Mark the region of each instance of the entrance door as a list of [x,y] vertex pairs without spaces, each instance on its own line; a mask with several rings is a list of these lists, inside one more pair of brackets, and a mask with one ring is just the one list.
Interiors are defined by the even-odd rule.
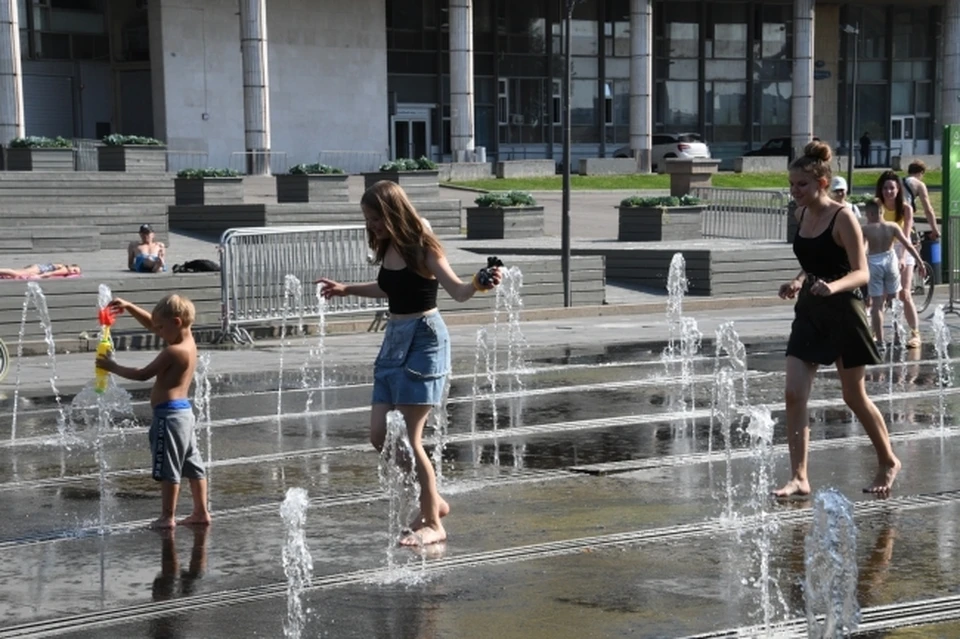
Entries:
[[431,107],[427,105],[398,105],[397,114],[391,117],[391,147],[392,159],[405,158],[418,159],[423,156],[430,156],[431,137],[430,132],[430,117]]
[[891,118],[890,141],[891,150],[890,156],[898,155],[902,157],[906,157],[914,154],[915,138],[915,118],[912,116],[896,116]]

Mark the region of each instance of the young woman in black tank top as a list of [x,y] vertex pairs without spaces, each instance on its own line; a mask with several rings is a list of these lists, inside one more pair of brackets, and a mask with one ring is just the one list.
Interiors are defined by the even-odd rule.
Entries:
[[365,218],[369,245],[381,267],[377,281],[359,284],[344,284],[325,278],[319,278],[324,298],[353,296],[389,298],[390,317],[379,354],[375,363],[370,428],[371,443],[379,450],[383,448],[387,427],[387,414],[394,409],[402,414],[414,453],[416,470],[421,490],[420,511],[399,541],[401,545],[425,545],[444,541],[447,534],[440,520],[449,513],[449,505],[438,493],[434,469],[422,443],[423,430],[432,408],[442,402],[446,379],[450,369],[450,337],[436,306],[438,287],[442,286],[454,300],[462,302],[499,284],[501,277],[498,268],[492,271],[492,285],[482,284],[476,275],[471,283],[461,281],[449,264],[439,241],[418,214],[402,189],[394,182],[380,181],[371,186],[361,198],[361,207]]
[[901,464],[893,452],[883,417],[866,394],[864,382],[866,365],[880,364],[880,357],[870,332],[859,290],[870,278],[860,226],[849,207],[838,206],[828,197],[827,189],[831,176],[830,158],[832,154],[829,145],[813,141],[790,167],[791,194],[797,205],[798,227],[793,247],[802,269],[794,279],[780,287],[779,296],[785,299],[796,299],[795,315],[787,348],[785,400],[788,444],[791,462],[791,479],[773,494],[778,497],[809,494],[811,490],[807,470],[809,431],[808,403],[813,382],[819,365],[836,364],[845,402],[863,425],[875,448],[879,467],[873,482],[863,491],[882,494],[889,494]]

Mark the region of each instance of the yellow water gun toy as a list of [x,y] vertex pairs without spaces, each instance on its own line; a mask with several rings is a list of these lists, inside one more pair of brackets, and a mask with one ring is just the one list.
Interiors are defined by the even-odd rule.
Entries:
[[[118,313],[123,309],[107,306],[100,309],[99,314],[100,333],[101,337],[96,350],[96,358],[109,357],[115,349],[110,335],[110,329],[114,322]],[[110,372],[95,366],[95,376],[94,391],[100,394],[104,393],[107,389]]]

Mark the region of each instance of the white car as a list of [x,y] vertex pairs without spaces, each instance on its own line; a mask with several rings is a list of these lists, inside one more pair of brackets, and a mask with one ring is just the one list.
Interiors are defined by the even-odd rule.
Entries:
[[[653,170],[661,171],[664,160],[672,158],[686,159],[703,158],[707,159],[711,158],[709,147],[698,133],[658,133],[652,135],[651,165]],[[614,158],[625,158],[632,157],[630,146],[618,148],[614,153]]]

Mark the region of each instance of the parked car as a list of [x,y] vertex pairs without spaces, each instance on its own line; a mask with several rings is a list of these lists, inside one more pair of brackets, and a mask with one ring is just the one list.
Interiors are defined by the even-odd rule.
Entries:
[[762,147],[747,152],[742,155],[745,157],[768,156],[781,156],[790,157],[792,154],[792,141],[790,137],[778,137],[768,140]]
[[[711,158],[709,147],[700,135],[696,133],[659,133],[652,136],[651,162],[653,170],[659,171],[664,160],[672,158],[686,159],[703,158]],[[617,149],[614,153],[614,158],[628,158],[633,156],[629,145]]]

